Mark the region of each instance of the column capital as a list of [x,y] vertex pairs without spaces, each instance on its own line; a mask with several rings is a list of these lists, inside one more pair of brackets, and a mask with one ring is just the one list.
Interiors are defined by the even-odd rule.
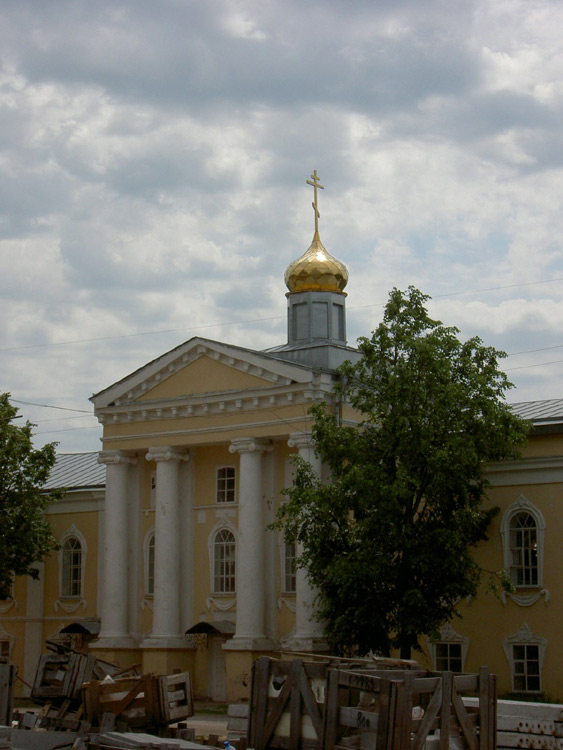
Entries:
[[137,463],[137,458],[134,456],[129,456],[118,450],[109,450],[107,451],[101,451],[98,456],[97,463],[109,465],[114,464],[131,464],[133,465]]
[[315,446],[313,441],[311,432],[297,432],[295,433],[291,433],[288,442],[288,447],[307,448],[314,448]]
[[174,461],[178,462],[183,461],[188,461],[190,457],[188,451],[181,451],[171,446],[158,446],[154,447],[150,447],[146,455],[146,460],[158,462],[165,461]]
[[231,441],[229,448],[229,452],[243,454],[256,452],[261,453],[272,451],[272,445],[253,438],[236,438]]

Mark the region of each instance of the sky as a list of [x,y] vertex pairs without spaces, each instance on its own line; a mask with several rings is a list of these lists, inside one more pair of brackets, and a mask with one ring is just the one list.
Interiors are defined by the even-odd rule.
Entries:
[[324,247],[348,266],[347,328],[349,345],[377,327],[390,289],[414,285],[433,298],[428,304],[431,315],[508,353],[502,365],[516,387],[506,395],[509,402],[563,397],[563,116],[563,2],[559,0],[267,0],[1,0],[0,17],[0,390],[10,392],[23,417],[36,423],[36,445],[58,440],[60,452],[99,450],[101,432],[88,397],[194,335],[259,349],[286,343],[285,267],[308,248],[313,234],[312,189],[306,183],[315,168],[325,189],[319,192],[320,232]]

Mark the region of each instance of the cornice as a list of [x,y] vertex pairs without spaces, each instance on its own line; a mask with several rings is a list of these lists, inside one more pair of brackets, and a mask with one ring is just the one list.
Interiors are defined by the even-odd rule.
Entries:
[[543,484],[556,482],[563,483],[563,456],[554,456],[550,457],[531,457],[501,462],[487,466],[486,476],[492,486],[505,486],[525,484]]
[[139,402],[119,402],[99,410],[97,414],[99,422],[104,425],[163,420],[171,420],[195,417],[204,417],[216,415],[233,415],[253,412],[330,399],[332,384],[319,377],[308,383],[293,384],[274,388],[260,388],[244,391],[239,390],[206,394],[189,395],[173,398]]
[[250,430],[255,431],[259,429],[277,426],[282,422],[294,430],[299,429],[299,424],[310,424],[310,420],[304,415],[301,417],[297,417],[291,420],[278,419],[256,422],[249,422],[211,427],[206,426],[193,429],[173,430],[164,431],[158,430],[153,432],[139,433],[132,433],[123,435],[111,436],[106,436],[102,438],[104,445],[112,443],[120,443],[132,440],[140,440],[145,441],[154,438],[176,438],[180,437],[185,438],[191,436],[218,434],[228,432],[235,432],[239,430]]

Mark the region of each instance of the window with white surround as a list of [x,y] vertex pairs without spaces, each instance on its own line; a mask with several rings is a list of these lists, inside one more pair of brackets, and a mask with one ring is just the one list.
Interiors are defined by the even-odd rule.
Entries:
[[[549,603],[549,592],[543,589],[543,566],[545,531],[545,521],[541,511],[522,495],[518,499],[506,510],[501,522],[501,532],[503,547],[503,562],[516,591],[508,594],[515,602],[523,606],[530,606],[543,595]],[[504,602],[506,594],[502,594]]]
[[289,594],[295,594],[296,590],[296,546],[294,542],[284,542],[283,567],[283,579],[282,584],[284,593]]
[[67,536],[62,548],[62,566],[61,589],[61,597],[69,598],[82,597],[83,572],[82,551],[81,540],[76,536]]
[[450,623],[446,623],[440,630],[440,637],[436,640],[430,640],[428,643],[434,669],[441,671],[450,671],[459,673],[464,671],[466,658],[469,646],[469,638],[458,633]]
[[213,591],[215,594],[230,593],[234,593],[236,589],[235,567],[236,545],[234,534],[228,528],[223,528],[215,534],[213,545]]
[[235,502],[235,466],[226,466],[217,468],[216,483],[216,503],[222,503]]
[[59,598],[55,603],[55,609],[61,608],[68,613],[75,612],[80,606],[85,607],[86,603],[84,598],[85,590],[85,578],[87,547],[85,538],[73,523],[60,539],[60,548],[57,553],[59,565]]
[[505,639],[503,643],[505,653],[510,666],[513,691],[519,693],[540,693],[542,689],[541,677],[547,646],[547,640],[534,634],[525,622],[516,634]]

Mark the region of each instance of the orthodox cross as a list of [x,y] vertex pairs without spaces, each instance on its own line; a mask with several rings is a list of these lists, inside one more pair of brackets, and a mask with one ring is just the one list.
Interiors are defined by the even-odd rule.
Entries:
[[320,218],[320,214],[318,210],[317,188],[324,189],[324,187],[320,184],[316,168],[311,176],[312,179],[305,182],[314,187],[314,200],[312,206],[314,210],[315,220],[315,233],[318,233],[318,219]]

